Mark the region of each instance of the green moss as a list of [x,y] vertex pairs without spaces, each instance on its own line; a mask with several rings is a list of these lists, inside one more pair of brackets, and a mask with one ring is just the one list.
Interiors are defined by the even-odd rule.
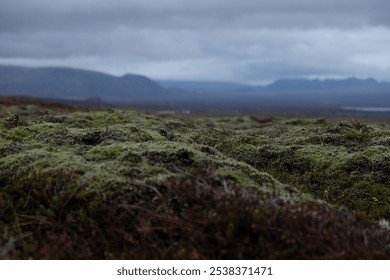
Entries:
[[85,128],[92,127],[93,125],[93,117],[91,114],[83,113],[73,113],[65,118],[63,123],[68,126],[70,127],[81,128]]
[[[375,184],[375,188],[382,189],[386,199],[390,199],[387,195],[388,185],[388,163],[389,151],[384,144],[387,136],[387,131],[366,124],[358,121],[340,122],[334,125],[323,121],[298,119],[278,122],[273,121],[273,125],[254,129],[239,131],[233,134],[215,135],[211,133],[192,138],[200,144],[210,144],[223,154],[247,163],[255,167],[259,170],[268,172],[282,182],[290,184],[304,191],[329,202],[347,206],[352,209],[362,211],[378,219],[378,213],[371,201],[357,205],[346,201],[342,196],[343,191],[347,189],[351,191],[360,183]],[[390,214],[385,210],[379,214],[386,217]]]
[[225,130],[221,130],[215,129],[211,127],[206,127],[208,128],[194,130],[191,134],[190,132],[190,138],[197,143],[209,146],[214,147],[219,144],[219,143],[225,139],[229,139],[231,136],[233,132]]
[[[370,125],[357,121],[340,122],[335,124],[324,120],[300,119],[270,119],[255,117],[187,118],[165,117],[121,110],[95,111],[57,116],[50,113],[36,112],[37,108],[15,108],[11,111],[19,112],[24,111],[24,115],[3,118],[0,123],[0,201],[2,217],[0,224],[0,252],[5,245],[9,256],[28,258],[32,252],[37,252],[36,240],[23,236],[35,236],[60,228],[69,233],[75,231],[74,227],[83,225],[83,229],[96,237],[107,233],[100,223],[101,212],[129,221],[135,218],[149,202],[156,206],[156,217],[165,211],[166,203],[176,205],[178,199],[168,186],[171,181],[180,182],[186,189],[188,181],[195,185],[196,190],[209,185],[228,193],[232,190],[232,185],[261,194],[256,203],[261,205],[270,197],[279,203],[297,204],[308,202],[319,207],[330,204],[334,207],[341,206],[363,213],[372,219],[390,219],[390,213],[390,177],[389,125]],[[239,231],[240,225],[231,221],[226,228],[229,236],[220,235],[215,241],[222,246],[227,246],[231,234]],[[289,246],[275,253],[275,258],[291,257],[299,251],[299,247]],[[204,217],[213,216],[212,211],[204,208]],[[255,214],[254,219],[262,222],[261,214]],[[120,216],[127,211],[133,213],[128,217]],[[34,117],[28,114],[29,110],[34,110]],[[122,233],[114,233],[113,237],[117,238]]]
[[120,145],[112,144],[114,145],[104,146],[100,146],[94,147],[86,152],[84,156],[87,160],[94,161],[111,160],[115,160],[120,156],[123,151],[123,147]]
[[241,172],[233,169],[227,168],[221,168],[215,173],[222,178],[226,179],[226,180],[238,185],[245,187],[254,187],[258,186],[258,182],[252,179]]
[[30,139],[30,131],[27,129],[23,127],[22,128],[18,127],[16,127],[8,132],[6,136],[3,138],[16,142],[22,142]]
[[124,162],[125,164],[136,165],[141,163],[142,161],[142,157],[136,153],[132,151],[125,151],[124,153],[123,151],[121,158],[120,156],[120,160]]

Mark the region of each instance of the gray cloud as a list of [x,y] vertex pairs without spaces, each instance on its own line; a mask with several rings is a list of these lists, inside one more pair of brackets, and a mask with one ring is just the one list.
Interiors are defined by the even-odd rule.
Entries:
[[0,26],[1,30],[21,31],[39,29],[73,29],[77,27],[83,29],[110,29],[116,26],[124,25],[136,28],[170,28],[174,29],[225,28],[262,28],[321,27],[325,26],[346,27],[365,25],[390,25],[388,14],[390,3],[386,0],[331,0],[323,1],[301,0],[265,0],[261,1],[255,0],[200,0],[196,1],[176,0],[166,0],[162,1],[154,0],[133,1],[115,0],[111,1],[97,0],[70,1],[30,0],[2,0],[0,15]]
[[62,65],[95,69],[118,74],[125,72],[137,72],[159,78],[204,79],[230,79],[250,82],[295,76],[314,76],[321,77],[359,75],[387,79],[390,75],[390,19],[388,15],[390,0],[332,0],[324,1],[302,0],[239,0],[199,0],[195,1],[173,0],[114,0],[110,1],[96,0],[69,0],[65,1],[35,0],[0,0],[0,63],[34,65]]

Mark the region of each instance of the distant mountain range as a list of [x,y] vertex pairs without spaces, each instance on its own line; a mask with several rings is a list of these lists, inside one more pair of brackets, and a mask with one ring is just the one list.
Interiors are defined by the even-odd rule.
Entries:
[[[352,89],[369,89],[382,86],[386,84],[380,83],[373,79],[358,79],[353,77],[341,80],[333,80],[329,79],[323,80],[316,79],[312,80],[300,79],[285,79],[279,80],[270,85],[264,88],[279,91],[284,91],[321,90],[329,90]],[[390,84],[386,85],[389,86]]]
[[237,107],[243,106],[247,108],[253,108],[257,106],[268,107],[272,106],[287,107],[328,107],[339,108],[347,106],[353,106],[362,107],[366,106],[381,107],[390,107],[390,83],[386,82],[379,82],[373,79],[360,79],[352,77],[350,78],[337,80],[329,79],[322,80],[316,79],[312,80],[306,79],[280,79],[268,85],[262,86],[251,86],[243,84],[222,82],[182,81],[159,81],[160,85],[173,89],[184,90],[216,102],[218,99],[222,102],[233,104]]
[[156,82],[144,76],[129,74],[118,77],[94,71],[66,68],[34,68],[10,66],[0,66],[0,95],[38,97],[56,99],[101,101],[116,104],[166,106],[185,108],[243,110],[258,110],[275,107],[284,108],[314,108],[325,107],[329,108],[356,107],[390,107],[390,83],[380,82],[373,79],[365,79],[351,78],[340,80],[334,80],[282,79],[265,86],[251,86],[239,83],[200,81],[160,81]]
[[183,90],[191,92],[208,93],[221,93],[250,90],[254,88],[244,84],[229,82],[225,82],[203,81],[185,81],[163,80],[156,81],[162,86],[166,88],[174,89]]
[[347,79],[335,80],[329,79],[323,80],[315,79],[311,80],[307,79],[280,79],[266,86],[253,86],[237,83],[221,82],[199,81],[157,81],[162,86],[168,88],[173,88],[196,92],[209,93],[243,92],[248,91],[286,92],[297,91],[319,91],[342,90],[357,90],[386,89],[390,89],[390,83],[380,83],[372,78],[368,79],[360,79],[352,77]]
[[155,82],[146,77],[138,75],[127,74],[121,77],[117,77],[94,71],[66,68],[34,68],[7,66],[0,66],[0,94],[14,96],[28,96],[65,99],[81,100],[94,98],[98,98],[107,101],[138,101],[157,100],[164,99],[164,96],[168,94],[168,90],[163,88]]

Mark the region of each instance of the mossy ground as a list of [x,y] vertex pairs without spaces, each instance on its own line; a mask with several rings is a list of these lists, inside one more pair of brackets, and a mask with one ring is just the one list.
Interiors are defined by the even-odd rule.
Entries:
[[22,259],[33,258],[117,259],[124,258],[390,258],[389,231],[383,226],[390,217],[390,128],[388,124],[368,124],[354,120],[338,122],[330,122],[320,119],[263,119],[256,117],[234,117],[214,118],[161,116],[126,110],[105,110],[70,113],[32,105],[9,104],[0,108],[0,258]]

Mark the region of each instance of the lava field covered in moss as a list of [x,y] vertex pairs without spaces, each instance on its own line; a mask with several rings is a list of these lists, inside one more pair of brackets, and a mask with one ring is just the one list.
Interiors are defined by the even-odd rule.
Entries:
[[262,118],[257,116],[203,117],[196,116],[164,115],[116,109],[76,110],[45,104],[2,103],[0,109],[0,258],[5,259],[388,259],[390,255],[390,159],[390,123],[366,123],[360,120],[333,121],[324,119],[296,118]]

